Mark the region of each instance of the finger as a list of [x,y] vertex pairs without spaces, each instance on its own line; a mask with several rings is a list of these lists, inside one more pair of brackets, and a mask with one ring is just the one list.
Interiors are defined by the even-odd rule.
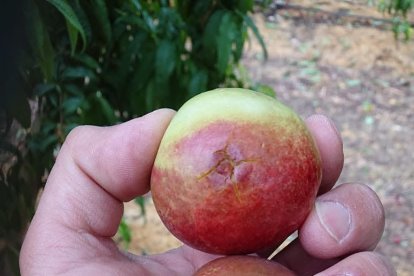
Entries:
[[390,276],[395,276],[397,275],[395,270],[390,262],[380,254],[373,252],[361,252],[352,255],[346,258],[335,265],[315,275],[319,276],[342,275],[367,275]]
[[322,180],[319,192],[319,195],[330,190],[335,184],[342,170],[344,160],[343,149],[343,145],[341,137],[333,122],[330,119],[323,115],[312,115],[306,119],[306,123],[315,140],[321,156],[322,162]]
[[285,266],[293,271],[298,275],[306,276],[307,275],[314,275],[319,272],[339,262],[343,257],[334,258],[328,259],[320,259],[313,256],[306,252],[303,248],[301,244],[299,239],[297,238],[288,245],[279,253],[275,257],[271,259]]
[[[357,184],[343,184],[318,198],[313,209],[305,222],[299,231],[299,235],[300,243],[296,241],[286,248],[275,257],[276,261],[280,262],[296,272],[300,274],[309,271],[315,272],[339,260],[344,256],[356,252],[370,250],[374,249],[381,237],[384,227],[384,211],[381,202],[373,191],[365,185]],[[302,265],[297,266],[298,262]]]
[[343,184],[318,198],[313,209],[305,222],[299,231],[299,237],[303,246],[307,252],[316,257],[323,258],[329,258],[336,257],[358,251],[374,249],[381,237],[384,229],[384,210],[379,198],[368,186],[360,184]]
[[86,126],[77,129],[69,135],[66,147],[68,154],[72,156],[73,160],[81,170],[103,189],[120,201],[128,201],[139,195],[143,194],[149,191],[149,182],[151,170],[160,141],[174,113],[172,110],[163,109],[165,110],[159,110],[142,117],[117,126],[103,128]]
[[101,236],[111,236],[115,234],[123,211],[122,201],[126,201],[147,192],[149,188],[149,179],[152,166],[161,138],[173,114],[172,110],[158,110],[143,117],[112,127],[99,127],[85,126],[77,128],[69,134],[61,150],[48,180],[32,225],[44,229],[43,222],[66,225],[73,229],[86,231]]

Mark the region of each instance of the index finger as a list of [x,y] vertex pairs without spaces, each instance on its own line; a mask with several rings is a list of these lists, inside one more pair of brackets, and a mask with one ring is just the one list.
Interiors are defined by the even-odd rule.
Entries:
[[322,179],[320,188],[318,194],[322,194],[330,190],[334,186],[342,171],[344,161],[343,146],[342,139],[332,120],[325,116],[319,114],[317,115],[313,115],[309,117],[305,121],[313,137],[321,155],[322,163]]
[[161,139],[174,113],[170,110],[159,110],[144,116],[116,126],[106,127],[84,126],[74,129],[67,138],[61,150],[49,177],[35,216],[28,234],[35,232],[42,232],[44,227],[65,226],[76,231],[85,231],[97,236],[110,237],[116,233],[123,210],[122,202],[130,200],[149,191],[149,180],[153,162]]

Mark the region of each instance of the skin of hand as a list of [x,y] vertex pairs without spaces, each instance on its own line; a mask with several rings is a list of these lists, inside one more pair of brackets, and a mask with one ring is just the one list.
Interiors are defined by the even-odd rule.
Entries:
[[[185,246],[160,254],[148,256],[138,256],[119,250],[112,239],[116,232],[123,213],[123,203],[150,191],[150,173],[161,138],[174,114],[174,110],[162,109],[119,125],[108,127],[83,126],[75,128],[68,136],[61,149],[47,182],[36,212],[26,235],[20,254],[20,268],[23,275],[190,275],[207,262],[218,257]],[[274,260],[300,275],[396,275],[392,266],[386,258],[372,251],[380,239],[384,228],[384,213],[382,205],[376,194],[366,185],[355,183],[347,183],[332,189],[341,172],[343,164],[342,140],[332,121],[322,115],[312,115],[306,121],[320,151],[323,164],[323,178],[319,194],[313,209],[300,229],[298,238],[275,256]]]

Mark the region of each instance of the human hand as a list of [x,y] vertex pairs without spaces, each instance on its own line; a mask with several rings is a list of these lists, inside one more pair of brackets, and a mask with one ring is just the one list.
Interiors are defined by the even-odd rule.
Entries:
[[[160,141],[175,111],[162,109],[120,125],[109,127],[82,126],[72,131],[63,145],[49,177],[35,215],[27,233],[20,255],[20,268],[23,275],[191,275],[200,267],[217,256],[201,252],[186,246],[161,254],[149,256],[136,256],[119,250],[112,239],[116,232],[123,212],[123,203],[148,192],[150,188],[150,173]],[[376,194],[365,185],[352,183],[343,185],[331,190],[340,174],[343,164],[342,141],[330,120],[320,115],[315,115],[306,120],[320,151],[323,164],[323,179],[316,205],[299,231],[299,237],[273,259],[300,275],[312,275],[321,271],[321,275],[396,275],[391,265],[384,257],[371,251],[380,239],[384,225],[384,214],[382,206]]]

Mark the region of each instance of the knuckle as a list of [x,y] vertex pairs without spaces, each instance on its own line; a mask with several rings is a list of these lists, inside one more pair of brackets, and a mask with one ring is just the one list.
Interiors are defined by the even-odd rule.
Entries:
[[90,143],[90,137],[92,130],[97,127],[91,126],[77,126],[70,131],[65,140],[62,146],[62,151],[68,151],[71,155],[75,152],[79,151],[79,149],[85,148],[86,144]]
[[70,131],[65,140],[65,144],[70,145],[75,145],[84,139],[81,138],[85,136],[85,135],[91,127],[92,126],[77,126]]

